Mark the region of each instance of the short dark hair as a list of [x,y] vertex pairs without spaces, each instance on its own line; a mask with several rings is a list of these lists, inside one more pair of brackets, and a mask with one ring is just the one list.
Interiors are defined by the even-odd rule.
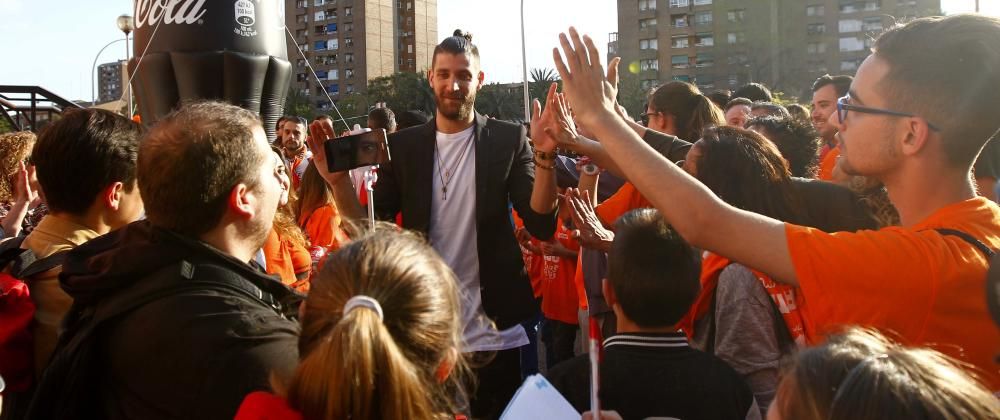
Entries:
[[167,116],[151,129],[140,147],[138,180],[147,218],[152,224],[190,236],[198,236],[214,228],[220,221],[227,207],[227,200],[233,188],[241,182],[254,189],[259,181],[258,168],[269,155],[260,153],[254,139],[254,129],[261,129],[261,123],[256,114],[236,106],[219,102],[196,102],[187,104]]
[[615,224],[616,235],[608,255],[607,279],[615,294],[625,316],[641,327],[662,327],[676,324],[688,311],[700,291],[700,264],[697,253],[677,232],[670,227],[657,210],[646,208],[631,211],[620,217]]
[[656,88],[648,97],[650,108],[657,112],[673,115],[676,128],[674,135],[686,141],[693,142],[697,141],[702,131],[709,126],[723,124],[725,120],[723,113],[717,106],[701,93],[695,85],[681,81],[671,81]]
[[406,128],[426,124],[430,119],[426,113],[418,110],[410,110],[401,113],[396,116],[397,130],[402,130]]
[[763,130],[763,135],[776,145],[781,154],[787,161],[792,176],[806,178],[815,178],[818,171],[818,153],[821,141],[818,133],[810,121],[794,118],[784,118],[768,116],[751,118],[745,126],[749,128],[758,127]]
[[752,107],[753,103],[752,101],[746,98],[740,97],[736,97],[725,104],[723,109],[726,113],[732,107],[740,105],[744,105],[748,107]]
[[754,102],[769,102],[773,101],[773,97],[771,91],[765,86],[759,83],[749,83],[744,85],[733,92],[732,97],[741,97],[746,98]]
[[141,126],[127,118],[109,111],[97,109],[74,109],[65,112],[61,118],[48,126],[39,136],[32,150],[32,161],[36,167],[37,177],[49,208],[54,212],[63,212],[79,215],[88,210],[102,190],[116,182],[123,182],[125,191],[131,191],[135,185],[138,148],[143,131]]
[[472,43],[472,34],[456,29],[451,37],[445,38],[435,47],[432,58],[432,68],[433,68],[436,56],[440,53],[447,53],[455,55],[462,54],[467,54],[471,56],[474,62],[479,62],[479,51],[477,46]]
[[1000,100],[994,89],[1000,85],[1000,18],[968,14],[922,18],[891,28],[876,39],[873,46],[873,58],[884,60],[889,68],[877,87],[891,99],[890,103],[898,110],[921,116],[939,127],[945,144],[944,151],[949,163],[957,167],[970,168],[986,142],[997,133],[1000,123],[996,116]]
[[389,133],[395,132],[397,127],[395,115],[391,109],[387,108],[375,108],[369,113],[368,118],[375,125],[368,128],[376,129],[379,128],[385,129]]
[[806,121],[810,121],[811,112],[803,104],[794,103],[786,106],[786,108],[793,118],[800,119]]
[[721,109],[730,101],[732,93],[729,89],[723,89],[721,90],[716,90],[706,95],[704,95],[714,103]]
[[789,118],[792,116],[787,109],[782,105],[771,102],[754,102],[751,106],[751,112],[758,110],[763,110],[770,116],[785,118]]
[[824,87],[830,85],[834,87],[838,98],[847,95],[854,77],[847,75],[841,75],[833,76],[826,74],[816,79],[812,86],[812,92],[815,92]]
[[303,117],[299,116],[286,116],[285,118],[285,122],[294,122],[297,124],[305,126],[308,130],[309,125],[308,121]]

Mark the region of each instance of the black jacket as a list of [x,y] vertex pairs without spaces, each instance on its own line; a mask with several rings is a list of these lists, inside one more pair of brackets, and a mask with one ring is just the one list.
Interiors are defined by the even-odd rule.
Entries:
[[285,315],[294,311],[299,296],[255,267],[235,259],[203,243],[152,226],[142,220],[82,245],[69,253],[60,278],[63,288],[75,301],[64,322],[64,332],[31,407],[32,418],[175,419],[232,419],[246,394],[256,390],[268,390],[270,374],[288,375],[298,363],[298,324]]
[[[612,336],[605,341],[603,359],[600,364],[600,381],[599,396],[602,410],[615,410],[626,420],[654,417],[667,417],[690,420],[707,419],[739,419],[760,417],[751,390],[738,373],[719,358],[690,347],[683,333],[629,333]],[[582,412],[590,409],[590,367],[589,356],[584,354],[560,363],[548,372],[547,378],[575,409]]]
[[[522,126],[475,115],[476,185],[476,214],[482,303],[486,314],[495,322],[498,329],[505,329],[530,318],[538,311],[519,246],[514,235],[508,203],[512,204],[524,222],[526,228],[534,237],[545,240],[552,237],[556,227],[556,213],[538,214],[531,209],[530,201],[534,180],[533,154]],[[403,227],[427,234],[431,228],[431,208],[436,130],[436,119],[425,124],[397,132],[388,138],[392,162],[379,169],[379,178],[374,190],[375,211],[381,220],[394,220],[397,213],[402,212]]]

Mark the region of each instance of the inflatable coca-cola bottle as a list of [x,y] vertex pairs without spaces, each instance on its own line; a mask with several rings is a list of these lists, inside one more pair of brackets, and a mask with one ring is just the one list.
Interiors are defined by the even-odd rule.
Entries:
[[132,84],[144,124],[152,124],[187,100],[214,99],[228,102],[260,114],[269,138],[274,139],[274,126],[282,113],[292,70],[287,58],[284,23],[284,0],[134,0],[135,29],[134,56],[129,63],[129,74],[135,74]]

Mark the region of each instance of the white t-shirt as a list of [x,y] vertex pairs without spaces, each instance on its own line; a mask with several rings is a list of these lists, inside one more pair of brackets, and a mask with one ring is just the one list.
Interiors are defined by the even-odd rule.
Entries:
[[463,352],[507,350],[529,344],[525,329],[520,325],[498,332],[485,314],[482,306],[476,220],[476,168],[474,130],[473,126],[465,130],[452,134],[437,132],[436,137],[437,147],[434,163],[430,229],[429,234],[430,243],[457,276],[462,303],[463,337]]

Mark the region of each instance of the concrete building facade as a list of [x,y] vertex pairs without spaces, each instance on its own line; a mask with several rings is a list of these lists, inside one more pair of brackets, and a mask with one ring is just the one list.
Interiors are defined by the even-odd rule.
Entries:
[[622,57],[622,69],[649,87],[672,80],[692,82],[705,91],[736,88],[748,82],[760,82],[776,90],[802,97],[808,93],[812,80],[824,74],[854,74],[858,65],[868,54],[874,35],[898,21],[941,13],[940,0],[618,0],[618,32],[609,36],[609,48]]
[[286,24],[295,41],[288,41],[288,56],[294,67],[292,87],[298,94],[309,98],[317,110],[330,109],[328,95],[336,101],[356,92],[365,92],[368,79],[387,76],[400,71],[422,71],[430,67],[431,52],[437,43],[437,0],[286,0]]
[[127,73],[124,69],[127,62],[123,60],[119,61],[107,63],[99,65],[97,69],[98,77],[98,94],[97,103],[104,103],[121,99],[124,93],[124,87],[128,84]]

